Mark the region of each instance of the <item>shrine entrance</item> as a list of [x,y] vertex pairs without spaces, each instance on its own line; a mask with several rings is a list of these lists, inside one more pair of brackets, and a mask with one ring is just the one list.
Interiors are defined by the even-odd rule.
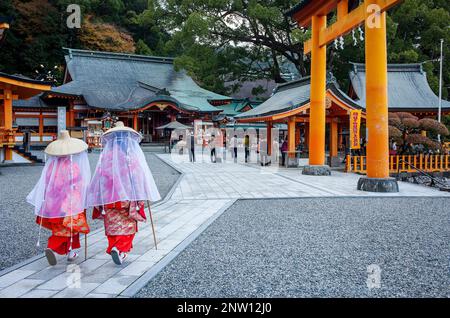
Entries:
[[[325,164],[326,86],[326,46],[337,38],[348,33],[363,23],[365,24],[366,78],[366,85],[367,139],[367,177],[360,178],[357,186],[359,190],[375,192],[399,192],[398,185],[395,179],[389,177],[388,111],[387,92],[387,60],[386,25],[386,10],[400,2],[399,0],[366,0],[362,2],[345,0],[303,0],[286,14],[294,20],[303,28],[311,26],[312,36],[310,40],[304,43],[304,54],[311,54],[311,82],[310,97],[311,109],[309,115],[310,132],[309,137],[309,165],[304,167],[303,174],[326,175],[330,174],[329,166]],[[337,21],[327,27],[327,15],[336,11]]]

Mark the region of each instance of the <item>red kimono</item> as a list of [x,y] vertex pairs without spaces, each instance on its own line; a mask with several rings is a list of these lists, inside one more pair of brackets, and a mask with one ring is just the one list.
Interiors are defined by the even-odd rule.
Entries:
[[117,202],[105,205],[104,207],[95,207],[93,213],[93,219],[104,219],[105,233],[108,239],[108,247],[106,251],[109,255],[112,248],[115,247],[121,252],[125,253],[130,252],[133,246],[132,244],[135,234],[138,230],[137,221],[145,222],[146,220],[144,201],[134,202],[125,201],[121,202]]
[[[80,244],[79,233],[87,234],[90,230],[86,220],[86,213],[85,211],[76,215],[58,218],[46,218],[38,216],[36,218],[36,223],[47,229],[52,231],[52,235],[48,238],[48,247],[56,253],[62,255],[66,255],[70,250],[70,248],[75,249],[80,248]],[[72,238],[72,244],[70,243]]]

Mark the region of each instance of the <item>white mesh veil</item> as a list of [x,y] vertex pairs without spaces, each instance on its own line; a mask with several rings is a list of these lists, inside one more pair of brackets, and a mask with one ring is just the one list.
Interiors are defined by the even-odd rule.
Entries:
[[83,212],[86,207],[86,194],[91,175],[87,154],[85,151],[78,154],[63,156],[50,156],[48,157],[40,178],[38,182],[26,198],[27,202],[31,204],[35,207],[35,214],[45,218],[58,218],[62,217],[73,216]]
[[160,200],[161,198],[150,170],[148,166],[143,152],[139,145],[141,138],[138,134],[127,131],[118,131],[105,134],[102,139],[103,149],[88,191],[88,206],[102,206],[111,203],[122,201],[150,201],[154,202]]

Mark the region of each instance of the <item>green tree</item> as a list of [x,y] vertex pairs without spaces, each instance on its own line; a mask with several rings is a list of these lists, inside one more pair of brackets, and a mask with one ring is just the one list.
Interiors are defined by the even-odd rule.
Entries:
[[172,36],[165,45],[165,51],[169,54],[177,56],[176,65],[184,68],[196,79],[209,89],[217,89],[224,93],[224,82],[236,80],[248,80],[260,78],[272,78],[278,82],[283,82],[281,64],[283,60],[292,62],[301,74],[306,75],[307,71],[303,54],[303,41],[307,36],[307,31],[292,27],[292,23],[283,13],[298,1],[265,0],[261,1],[252,0],[248,1],[240,0],[215,0],[211,1],[199,0],[188,1],[184,0],[168,0],[162,5],[156,2],[145,14],[159,17],[159,21]]
[[[405,0],[388,12],[387,23],[388,63],[412,63],[427,62],[423,64],[423,68],[426,73],[430,85],[434,92],[438,94],[439,79],[438,81],[439,64],[437,60],[440,56],[440,38],[444,39],[446,44],[444,48],[444,56],[450,59],[450,32],[449,23],[450,19],[449,2],[436,0]],[[356,32],[357,42],[355,46],[351,33],[344,37],[345,41],[344,50],[337,49],[331,44],[328,50],[330,68],[344,89],[347,89],[349,84],[348,75],[351,66],[348,62],[356,62],[365,63],[364,42],[359,40],[359,32]],[[444,57],[444,83],[450,83],[450,65]],[[448,88],[444,88],[443,97],[448,98]]]

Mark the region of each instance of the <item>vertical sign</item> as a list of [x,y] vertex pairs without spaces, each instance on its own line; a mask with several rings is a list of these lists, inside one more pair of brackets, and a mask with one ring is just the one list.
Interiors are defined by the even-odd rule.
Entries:
[[350,148],[353,149],[360,149],[360,134],[361,114],[361,110],[352,110],[350,113]]
[[58,134],[59,134],[61,130],[65,130],[66,128],[66,108],[64,107],[58,107],[57,110],[57,126]]

